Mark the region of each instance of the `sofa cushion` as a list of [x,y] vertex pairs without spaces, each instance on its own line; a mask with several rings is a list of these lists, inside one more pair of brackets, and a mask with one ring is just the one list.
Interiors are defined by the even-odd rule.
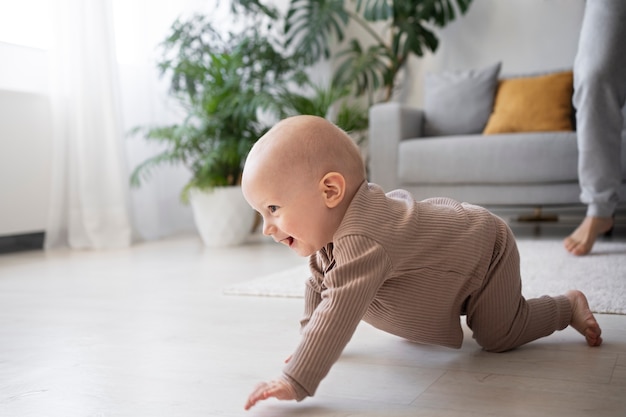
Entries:
[[436,74],[430,73],[425,74],[424,99],[425,121],[424,132],[425,136],[435,136],[476,133],[482,132],[492,111],[501,63],[497,63],[480,70],[449,71]]
[[552,74],[504,79],[499,82],[496,94],[493,112],[490,117],[484,130],[484,134],[507,133],[511,132],[572,131],[572,115],[573,75],[572,71],[564,71]]
[[575,132],[539,132],[490,135],[462,135],[450,137],[420,138],[400,141],[398,152],[398,174],[400,183],[417,184],[527,184],[541,182],[553,183],[577,181],[577,162],[578,152]]

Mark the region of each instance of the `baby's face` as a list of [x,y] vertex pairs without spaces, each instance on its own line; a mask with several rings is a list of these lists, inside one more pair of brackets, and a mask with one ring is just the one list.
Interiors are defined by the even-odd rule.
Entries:
[[278,177],[270,172],[264,172],[260,169],[253,172],[245,172],[242,184],[243,194],[247,201],[263,217],[263,233],[271,237],[277,242],[284,244],[302,256],[308,256],[314,253],[332,241],[333,231],[329,230],[327,218],[330,209],[325,205],[323,194],[318,188],[314,181],[300,178],[297,174],[291,177],[284,176]]

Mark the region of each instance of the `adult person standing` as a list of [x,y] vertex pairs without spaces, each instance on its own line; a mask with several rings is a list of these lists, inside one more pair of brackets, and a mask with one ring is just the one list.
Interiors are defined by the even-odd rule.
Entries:
[[586,217],[574,232],[564,240],[564,247],[574,255],[585,255],[590,252],[598,236],[611,230],[614,224],[614,213],[619,200],[618,191],[622,180],[621,169],[621,136],[624,120],[622,109],[626,100],[626,0],[587,0],[580,35],[578,49],[574,65],[574,90],[573,103],[576,110],[577,131],[579,155],[579,165],[578,170],[581,189],[581,201],[587,205]]

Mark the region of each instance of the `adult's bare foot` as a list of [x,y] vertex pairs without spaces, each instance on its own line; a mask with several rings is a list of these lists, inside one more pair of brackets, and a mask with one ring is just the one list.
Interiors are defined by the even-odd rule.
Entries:
[[602,344],[601,329],[589,307],[586,297],[581,291],[575,290],[571,290],[565,294],[568,298],[572,307],[572,316],[570,324],[571,326],[584,336],[589,346],[598,346]]
[[614,222],[612,218],[596,217],[587,216],[573,233],[564,239],[564,245],[567,251],[575,255],[579,256],[588,254],[591,250],[598,236],[609,231],[613,226]]

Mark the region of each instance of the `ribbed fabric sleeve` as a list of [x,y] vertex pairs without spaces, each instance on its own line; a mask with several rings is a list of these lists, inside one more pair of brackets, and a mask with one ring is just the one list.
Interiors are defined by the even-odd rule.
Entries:
[[[307,395],[313,395],[320,381],[324,378],[351,338],[357,326],[373,301],[388,271],[388,261],[382,247],[374,242],[369,241],[366,249],[361,236],[357,246],[348,243],[354,262],[338,263],[326,274],[321,285],[321,295],[318,305],[310,312],[317,300],[312,293],[313,284],[308,286],[305,298],[305,316],[301,342],[284,370],[286,375],[299,383],[304,389]],[[351,241],[351,236],[344,238]]]

